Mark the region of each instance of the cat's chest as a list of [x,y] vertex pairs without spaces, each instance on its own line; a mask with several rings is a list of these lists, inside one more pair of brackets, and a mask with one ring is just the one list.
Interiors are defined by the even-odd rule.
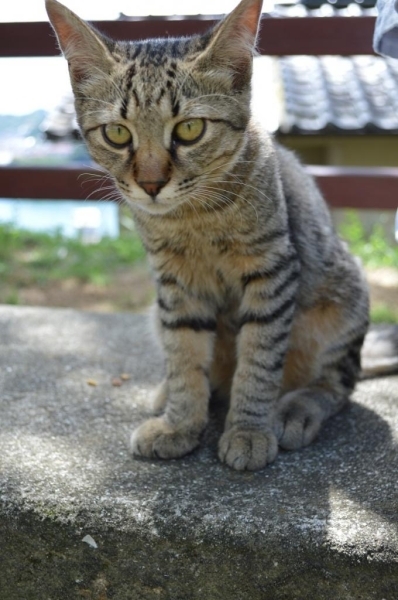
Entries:
[[176,228],[170,231],[163,231],[161,235],[154,236],[148,246],[149,255],[153,267],[157,273],[174,277],[187,289],[200,296],[206,295],[213,298],[220,306],[233,300],[238,300],[242,293],[242,274],[250,268],[247,248],[241,234],[232,228],[222,228],[208,224],[207,227]]

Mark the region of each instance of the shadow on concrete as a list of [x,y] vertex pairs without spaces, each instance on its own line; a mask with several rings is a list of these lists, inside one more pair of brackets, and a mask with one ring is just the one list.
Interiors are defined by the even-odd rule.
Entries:
[[[398,377],[361,382],[348,409],[327,423],[319,438],[312,446],[297,452],[281,452],[274,464],[257,473],[238,473],[219,463],[217,456],[217,441],[222,431],[226,405],[212,404],[210,422],[199,449],[190,456],[174,461],[136,460],[128,452],[129,433],[145,418],[148,394],[162,377],[162,357],[141,317],[129,315],[95,315],[65,311],[7,308],[0,317],[0,333],[4,342],[0,349],[1,372],[0,467],[0,486],[2,505],[24,514],[31,513],[90,532],[113,531],[115,535],[140,536],[211,548],[218,544],[232,553],[243,547],[249,554],[257,551],[270,562],[282,564],[284,554],[310,556],[310,562],[328,549],[336,556],[349,556],[351,560],[398,560],[397,510],[398,506],[397,481],[398,456],[395,438],[398,420]],[[122,372],[129,373],[132,378],[119,387],[112,386],[112,378]],[[96,380],[97,386],[87,385],[88,378]]]

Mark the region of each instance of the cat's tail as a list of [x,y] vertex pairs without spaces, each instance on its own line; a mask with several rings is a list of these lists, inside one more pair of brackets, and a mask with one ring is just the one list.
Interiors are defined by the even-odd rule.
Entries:
[[365,378],[381,376],[396,373],[398,373],[398,325],[379,325],[377,326],[372,326],[366,335],[363,347],[361,353],[361,364],[362,366],[361,377]]

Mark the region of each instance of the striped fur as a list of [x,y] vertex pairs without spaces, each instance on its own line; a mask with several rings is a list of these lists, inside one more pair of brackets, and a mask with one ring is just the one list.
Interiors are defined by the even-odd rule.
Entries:
[[[47,0],[47,9],[69,64],[79,123],[93,158],[106,169],[132,210],[155,274],[157,289],[157,323],[166,358],[167,377],[158,392],[154,407],[162,414],[145,422],[133,434],[131,443],[134,454],[148,457],[175,458],[194,450],[207,423],[209,397],[213,389],[231,398],[225,429],[219,444],[219,458],[235,469],[259,469],[275,459],[279,447],[293,449],[309,444],[317,435],[324,421],[344,407],[360,372],[360,350],[368,323],[367,289],[358,266],[333,231],[327,208],[316,186],[293,155],[275,144],[254,122],[250,113],[250,89],[251,67],[262,2],[258,0],[242,0],[235,10],[206,35],[183,39],[151,40],[137,43],[108,41],[55,0]],[[183,143],[176,138],[176,126],[184,120],[203,119],[205,129],[194,143]],[[108,123],[121,124],[131,132],[131,143],[120,148],[108,144],[102,130]]]

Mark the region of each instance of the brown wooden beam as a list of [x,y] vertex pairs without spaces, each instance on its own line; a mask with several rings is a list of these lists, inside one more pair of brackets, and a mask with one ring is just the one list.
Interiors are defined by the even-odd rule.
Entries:
[[[265,16],[262,20],[259,42],[259,49],[262,54],[276,55],[323,54],[339,55],[362,54],[373,54],[372,41],[375,21],[375,17],[276,18]],[[158,18],[129,21],[102,21],[93,23],[99,30],[116,39],[134,40],[157,37],[189,35],[203,32],[214,23],[214,19],[200,18]],[[59,51],[53,31],[47,22],[30,22],[26,23],[0,23],[0,57],[51,56],[58,55]]]
[[[311,166],[307,168],[310,173],[316,177],[317,182],[329,204],[336,208],[347,208],[389,210],[396,210],[398,206],[398,168],[382,168],[376,167],[366,168],[320,167]],[[99,172],[90,169],[75,167],[42,168],[26,167],[0,167],[0,197],[20,199],[24,198],[62,200],[62,199],[99,200],[104,198],[104,192],[100,192],[100,184],[92,179],[91,174]]]
[[333,55],[374,54],[372,44],[375,21],[374,17],[355,17],[351,18],[337,17],[318,18],[314,17],[302,18],[263,18],[260,32],[259,47],[261,54],[281,56],[286,55]]
[[306,168],[315,178],[328,203],[335,208],[375,209],[380,210],[396,210],[398,206],[398,168],[370,167],[363,168],[355,167],[326,167],[312,166]]
[[89,199],[98,200],[103,198],[105,194],[98,191],[101,185],[93,181],[92,174],[103,175],[97,171],[88,168],[70,167],[17,167],[0,167],[0,197],[4,198],[27,199],[47,199],[58,200],[69,199],[84,200]]

